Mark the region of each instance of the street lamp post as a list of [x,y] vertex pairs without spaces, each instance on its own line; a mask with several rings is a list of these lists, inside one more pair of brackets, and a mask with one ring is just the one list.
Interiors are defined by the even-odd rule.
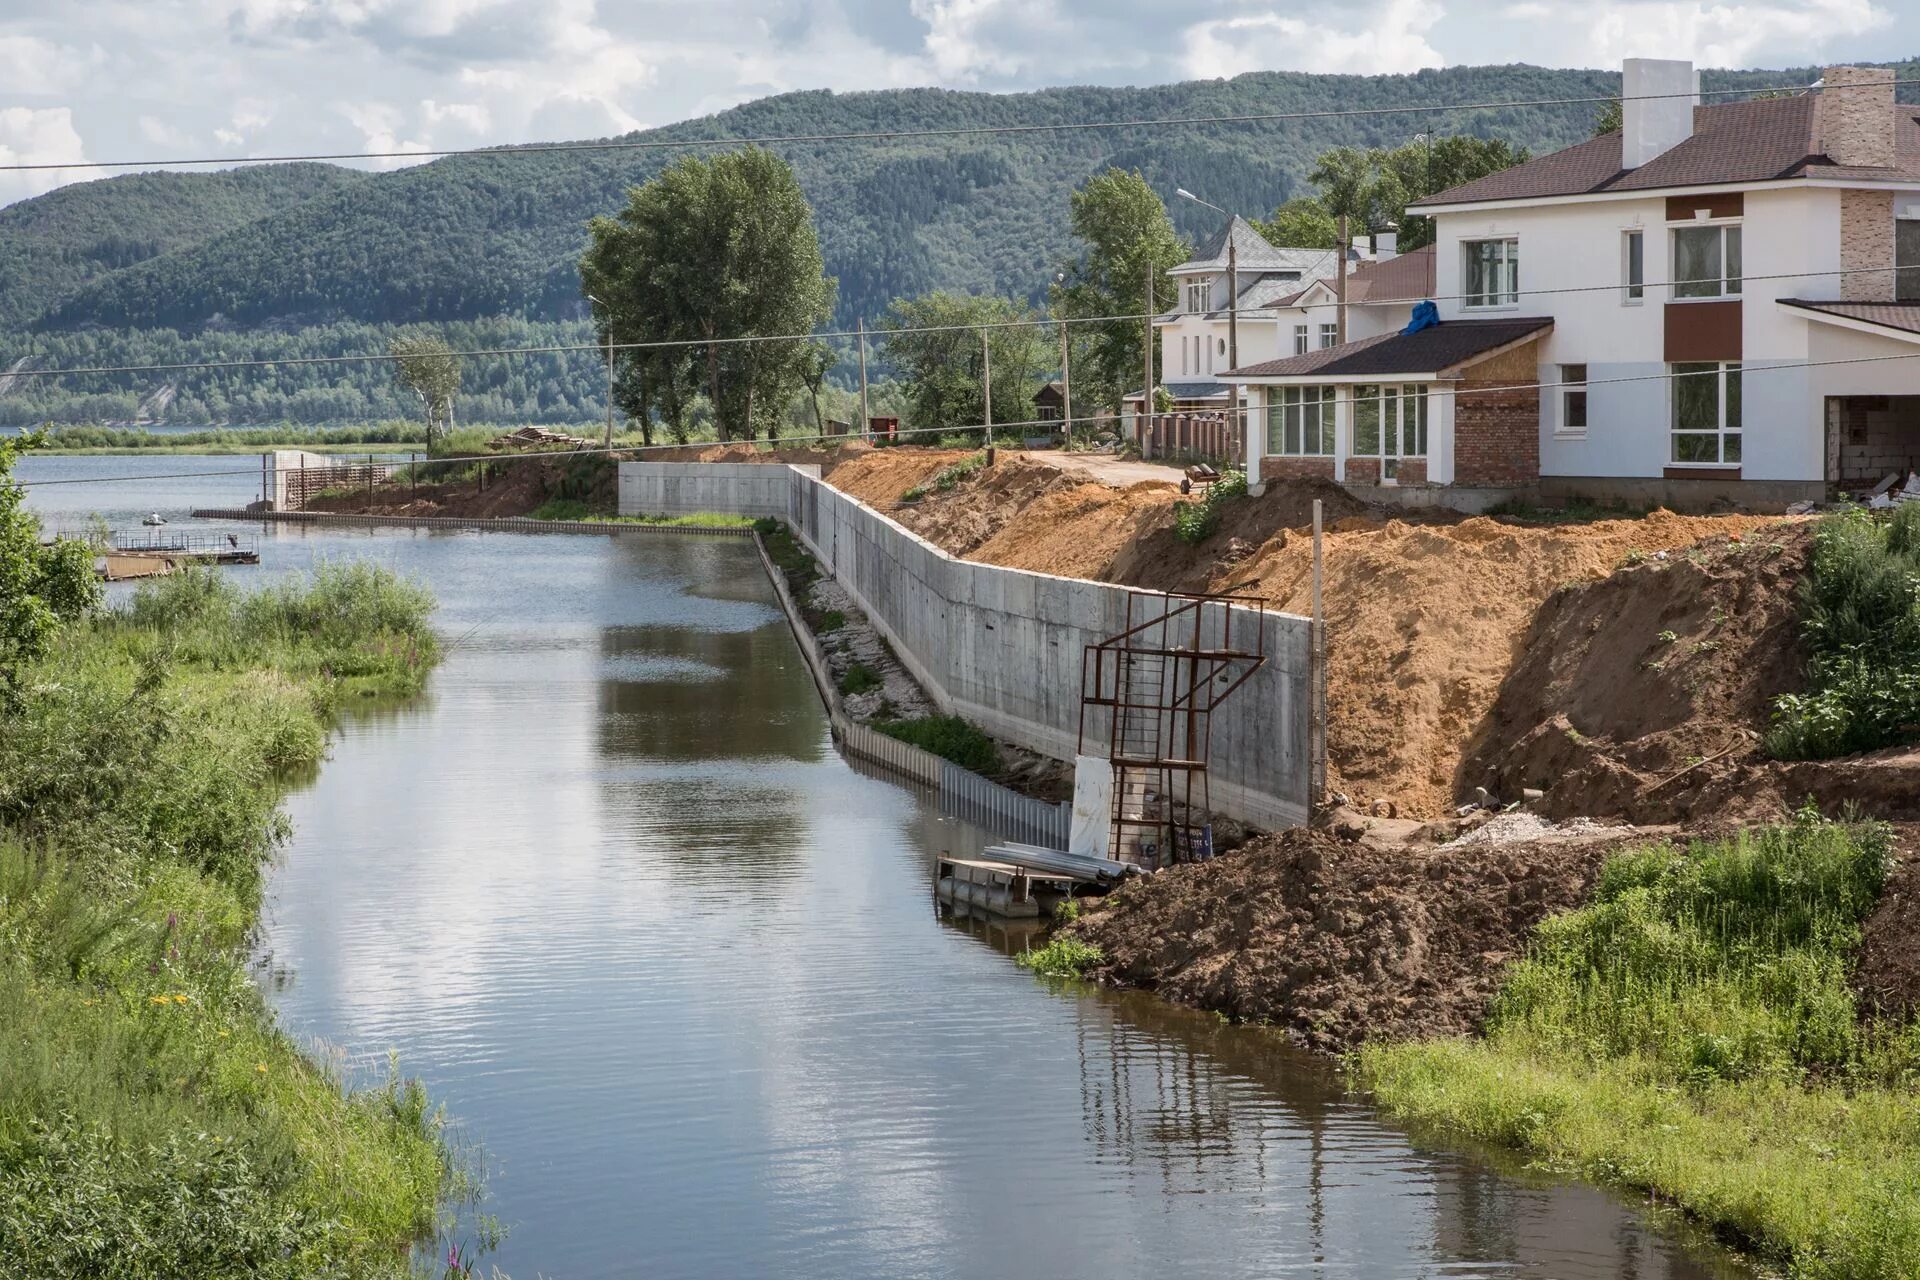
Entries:
[[608,383],[607,396],[607,411],[604,442],[604,447],[610,451],[612,447],[614,414],[614,383],[615,371],[614,362],[613,313],[610,305],[595,295],[587,294],[589,301],[597,303],[607,312],[607,339],[606,343]]

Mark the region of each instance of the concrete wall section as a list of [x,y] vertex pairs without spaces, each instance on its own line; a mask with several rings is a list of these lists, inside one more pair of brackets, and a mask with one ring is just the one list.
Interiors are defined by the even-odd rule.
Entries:
[[[1127,589],[958,560],[820,480],[813,469],[754,464],[623,463],[620,469],[621,513],[711,511],[781,515],[859,603],[905,664],[944,708],[965,717],[996,736],[1066,761],[1074,759],[1080,727],[1081,669],[1085,647],[1125,629]],[[1268,828],[1302,824],[1308,813],[1309,625],[1302,617],[1270,613],[1263,618],[1266,664],[1213,717],[1211,748],[1213,805],[1220,812]],[[786,488],[780,512],[764,511],[772,488]],[[1240,610],[1234,626],[1252,629],[1257,615]]]
[[[786,519],[790,483],[784,468],[752,463],[640,464],[619,464],[618,509],[621,515],[682,515],[710,512]],[[818,467],[809,469],[817,476]]]

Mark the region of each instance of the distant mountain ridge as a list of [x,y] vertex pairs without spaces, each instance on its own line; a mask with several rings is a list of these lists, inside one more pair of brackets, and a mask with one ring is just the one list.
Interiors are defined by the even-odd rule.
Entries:
[[[1108,165],[1140,169],[1168,200],[1177,225],[1195,240],[1213,230],[1217,215],[1172,195],[1177,185],[1253,217],[1302,190],[1316,155],[1339,143],[1398,145],[1425,131],[1495,135],[1541,153],[1589,136],[1597,104],[1525,105],[1549,99],[1604,99],[1618,93],[1617,73],[1513,66],[1451,68],[1401,76],[1333,76],[1277,72],[1145,88],[1065,88],[1001,95],[932,89],[791,93],[636,135],[626,141],[706,139],[1390,108],[1394,113],[1171,127],[1138,127],[779,145],[814,206],[828,271],[841,281],[836,326],[877,319],[891,299],[941,287],[1041,297],[1058,263],[1072,252],[1065,213],[1071,189]],[[511,321],[550,324],[584,317],[575,267],[590,216],[618,210],[627,186],[647,180],[683,151],[662,149],[460,156],[375,175],[315,164],[259,166],[218,174],[142,174],[80,184],[0,210],[0,330],[78,337],[101,329],[219,334],[294,333],[316,326]],[[1706,90],[1810,83],[1817,70],[1707,72]],[[1458,103],[1504,104],[1434,112],[1416,109]],[[1903,78],[1920,74],[1920,60],[1894,66]]]

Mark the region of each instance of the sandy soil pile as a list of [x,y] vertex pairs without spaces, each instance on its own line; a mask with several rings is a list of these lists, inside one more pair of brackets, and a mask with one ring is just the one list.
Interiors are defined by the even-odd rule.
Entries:
[[1619,838],[1383,851],[1340,842],[1322,832],[1297,829],[1261,839],[1205,864],[1176,867],[1119,888],[1070,930],[1103,950],[1108,960],[1096,977],[1249,1020],[1269,1022],[1310,1047],[1338,1051],[1371,1036],[1399,1037],[1466,1034],[1479,1026],[1507,962],[1520,954],[1531,931],[1546,915],[1575,907],[1586,899],[1605,853]]

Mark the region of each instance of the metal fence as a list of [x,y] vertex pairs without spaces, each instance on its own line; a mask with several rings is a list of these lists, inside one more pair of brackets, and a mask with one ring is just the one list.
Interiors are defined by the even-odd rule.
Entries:
[[944,815],[967,821],[1001,837],[1061,848],[1067,847],[1072,805],[1039,800],[1019,793],[920,748],[853,720],[844,710],[822,648],[801,615],[783,575],[773,563],[756,532],[755,543],[828,714],[833,735],[847,753],[873,763],[937,793]]

